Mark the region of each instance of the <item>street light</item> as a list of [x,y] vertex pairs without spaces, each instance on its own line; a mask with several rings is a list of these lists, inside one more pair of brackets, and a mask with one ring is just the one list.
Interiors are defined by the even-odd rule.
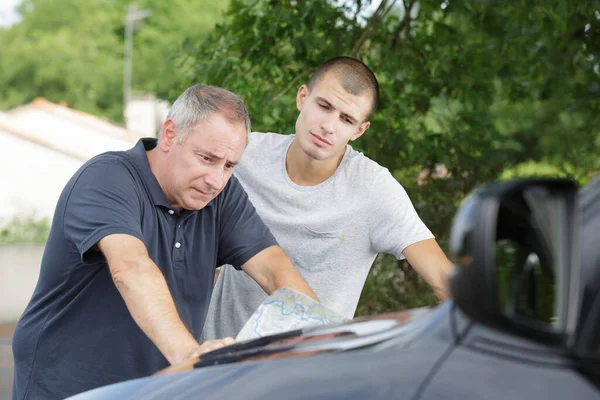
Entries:
[[136,4],[129,4],[125,18],[124,66],[123,93],[123,109],[125,112],[131,93],[132,67],[133,39],[133,34],[135,23],[151,16],[152,12],[151,10],[140,10]]

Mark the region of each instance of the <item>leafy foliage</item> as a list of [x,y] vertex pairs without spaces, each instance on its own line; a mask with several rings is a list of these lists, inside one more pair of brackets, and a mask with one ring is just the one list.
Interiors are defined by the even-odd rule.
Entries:
[[48,219],[41,219],[33,217],[17,217],[7,221],[6,220],[0,228],[0,245],[4,244],[27,243],[45,243],[47,239],[50,229],[50,225]]
[[[383,0],[377,3],[365,0],[232,0],[228,2],[141,0],[137,5],[154,13],[135,29],[133,90],[153,90],[161,97],[175,97],[191,84],[199,81],[225,87],[242,95],[250,110],[254,130],[293,133],[296,114],[295,99],[297,88],[307,81],[313,69],[326,59],[342,54],[360,58],[374,69],[381,86],[381,103],[368,132],[352,145],[392,171],[406,189],[421,216],[444,247],[454,211],[465,195],[480,183],[523,176],[567,176],[583,184],[600,169],[600,6],[593,0],[504,1],[470,0]],[[114,119],[121,120],[124,12],[128,0],[60,0],[24,0],[21,8],[22,22],[0,32],[0,108],[14,107],[41,96]],[[381,255],[373,269],[363,293],[358,314],[435,303],[428,288],[406,264]],[[449,174],[440,180],[423,172],[439,163],[445,165]],[[230,5],[223,19],[219,13]]]
[[[7,29],[0,28],[0,110],[22,105],[41,95],[55,102],[64,101],[74,108],[94,114],[102,115],[116,121],[121,121],[123,116],[123,84],[124,18],[128,0],[92,0],[83,2],[76,0],[24,0],[18,8],[23,20]],[[133,56],[133,91],[155,91],[159,97],[166,96],[176,81],[174,56],[177,52],[177,43],[187,36],[201,37],[209,31],[221,16],[222,9],[227,6],[227,2],[198,1],[192,2],[178,0],[167,2],[155,0],[138,1],[139,8],[152,10],[152,16],[136,26]]]
[[[292,133],[296,116],[295,97],[297,88],[306,81],[315,67],[328,58],[339,55],[350,55],[360,58],[372,67],[380,82],[382,99],[368,132],[355,142],[354,146],[392,171],[407,190],[422,218],[443,244],[448,233],[452,217],[461,199],[477,185],[501,178],[536,175],[543,166],[552,166],[552,174],[574,178],[583,183],[599,170],[600,123],[600,14],[597,2],[568,0],[495,2],[480,0],[438,0],[406,1],[383,0],[370,16],[363,12],[372,5],[370,1],[336,1],[232,0],[226,19],[205,39],[185,41],[181,54],[180,86],[172,94],[197,81],[223,86],[240,94],[250,107],[254,130]],[[358,314],[432,302],[429,291],[412,284],[413,295],[399,289],[398,282],[418,282],[414,273],[403,264],[384,256],[379,258],[364,290]],[[418,186],[417,178],[423,166],[444,164],[450,173],[447,179],[429,179],[425,185]],[[402,298],[413,298],[408,305]]]
[[[325,59],[342,54],[357,56],[373,67],[381,83],[382,104],[372,121],[372,129],[355,144],[366,154],[392,170],[403,169],[428,162],[442,162],[449,166],[453,175],[462,177],[463,190],[467,191],[478,183],[492,180],[508,165],[529,160],[548,160],[556,164],[569,163],[581,174],[600,168],[595,157],[580,158],[579,152],[598,145],[597,121],[599,80],[597,69],[600,25],[593,2],[550,1],[538,7],[527,1],[505,3],[469,0],[447,2],[433,1],[410,2],[382,1],[376,12],[364,22],[355,16],[371,2],[343,2],[339,7],[327,1],[232,0],[227,22],[219,25],[206,40],[185,42],[183,55],[196,61],[182,71],[181,88],[197,80],[227,87],[241,94],[248,101],[255,130],[291,132],[296,113],[294,99],[297,87],[306,81],[312,70]],[[571,148],[566,151],[564,144],[568,139]]]

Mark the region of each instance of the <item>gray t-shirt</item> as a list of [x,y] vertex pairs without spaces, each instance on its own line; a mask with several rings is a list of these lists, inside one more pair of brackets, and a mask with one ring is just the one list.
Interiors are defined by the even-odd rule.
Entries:
[[[240,164],[235,173],[256,209],[281,246],[324,305],[348,318],[353,318],[368,273],[378,253],[390,253],[399,259],[403,258],[402,251],[411,244],[434,237],[416,212],[406,192],[389,171],[349,146],[336,172],[323,183],[311,187],[297,185],[288,176],[285,165],[286,154],[294,136],[269,133],[253,133]],[[265,292],[246,274],[224,265],[212,295],[204,331],[204,340],[236,335],[250,316],[266,297]]]

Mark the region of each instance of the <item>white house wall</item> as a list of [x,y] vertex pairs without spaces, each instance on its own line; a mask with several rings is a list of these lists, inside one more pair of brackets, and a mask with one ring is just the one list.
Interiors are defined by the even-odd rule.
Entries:
[[0,159],[0,219],[5,221],[17,216],[24,217],[52,217],[57,200],[64,186],[84,161],[4,131],[0,128],[0,147],[4,150],[3,155]]

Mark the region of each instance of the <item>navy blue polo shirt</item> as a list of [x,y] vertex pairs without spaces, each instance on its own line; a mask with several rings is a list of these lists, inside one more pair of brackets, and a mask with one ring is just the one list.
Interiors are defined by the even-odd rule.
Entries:
[[112,280],[105,258],[96,246],[99,240],[110,234],[128,234],[136,237],[144,243],[151,258],[163,273],[182,320],[196,338],[200,338],[211,295],[216,265],[231,264],[238,267],[264,249],[277,243],[255,211],[240,183],[233,176],[223,191],[202,210],[179,212],[171,207],[150,169],[146,152],[156,146],[156,139],[142,139],[130,151],[104,153],[85,163],[67,184],[59,199],[42,261],[39,280],[32,298],[16,328],[13,339],[15,365],[13,399],[62,398],[99,386],[148,375],[168,366],[168,362],[133,320]]

